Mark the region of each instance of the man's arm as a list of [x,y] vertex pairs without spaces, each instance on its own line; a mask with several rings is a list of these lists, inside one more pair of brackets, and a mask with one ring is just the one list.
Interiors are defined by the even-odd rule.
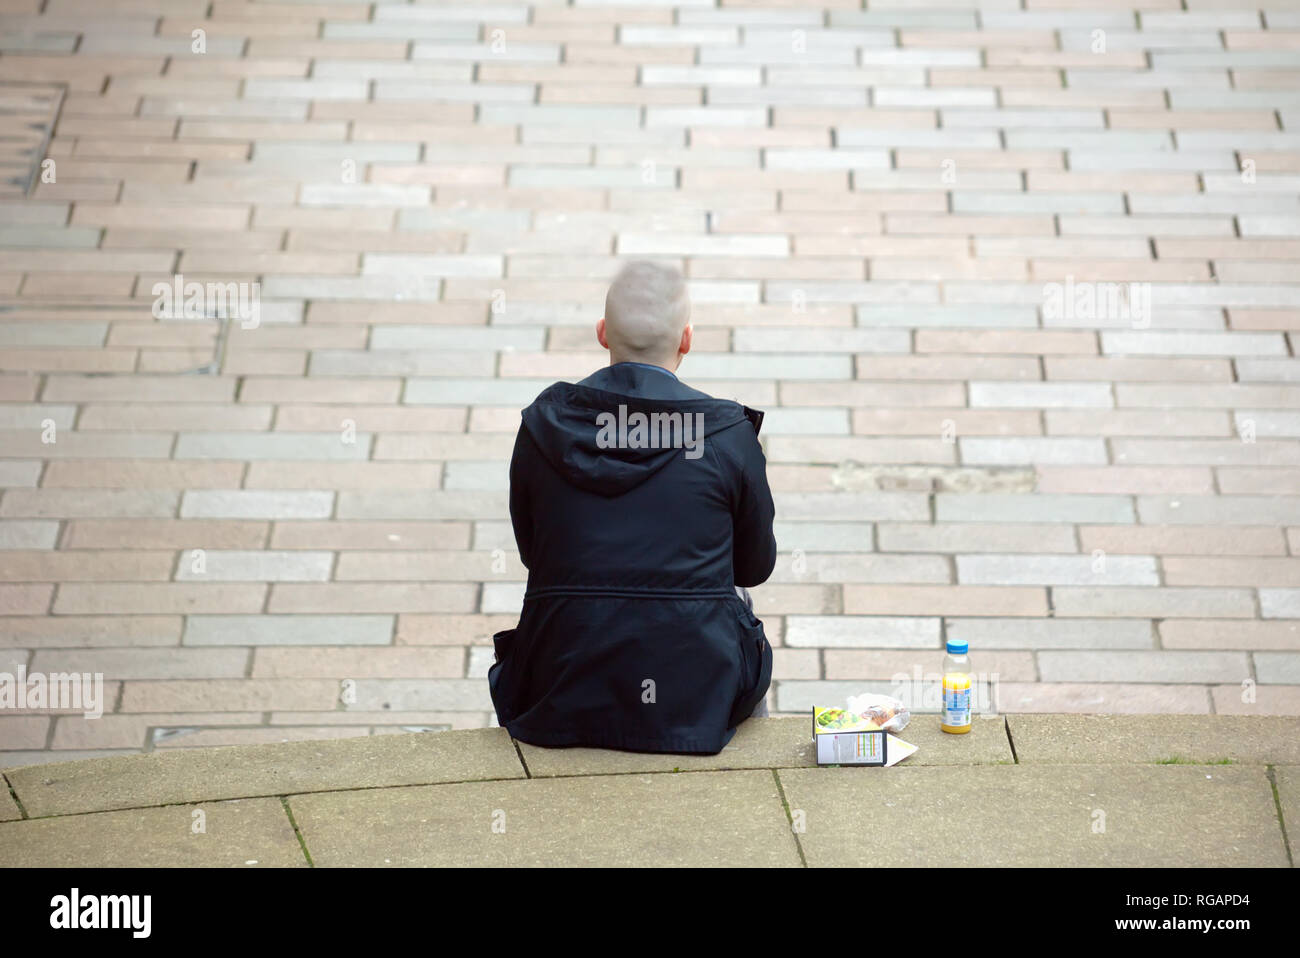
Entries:
[[774,506],[766,474],[766,460],[757,437],[747,422],[738,429],[740,436],[733,448],[739,461],[739,494],[733,517],[734,525],[733,561],[735,586],[754,587],[767,580],[775,566],[777,547],[773,531]]
[[526,432],[526,427],[521,423],[516,439],[509,470],[510,486],[509,506],[514,534],[522,564],[527,568],[531,567],[530,556],[532,540],[532,526],[526,476],[528,460],[532,458],[530,454],[531,439]]

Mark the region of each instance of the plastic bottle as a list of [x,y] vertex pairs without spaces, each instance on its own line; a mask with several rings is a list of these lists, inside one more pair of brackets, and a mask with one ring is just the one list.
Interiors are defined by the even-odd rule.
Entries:
[[970,732],[972,721],[972,686],[968,656],[968,642],[959,640],[948,640],[942,671],[942,687],[943,699],[941,715],[941,730],[955,735]]

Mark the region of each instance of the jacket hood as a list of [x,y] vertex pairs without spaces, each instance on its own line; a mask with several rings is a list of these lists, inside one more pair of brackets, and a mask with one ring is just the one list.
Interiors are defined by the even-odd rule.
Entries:
[[687,399],[653,399],[610,392],[578,384],[556,383],[542,392],[522,413],[524,427],[545,458],[571,485],[606,497],[615,497],[637,487],[677,457],[698,458],[704,454],[703,438],[746,420],[745,407],[736,402],[713,398]]

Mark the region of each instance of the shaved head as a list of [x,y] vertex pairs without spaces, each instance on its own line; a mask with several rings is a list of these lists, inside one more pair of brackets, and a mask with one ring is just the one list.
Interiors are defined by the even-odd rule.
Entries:
[[650,363],[676,369],[681,355],[689,349],[690,336],[683,333],[688,329],[690,306],[685,282],[679,270],[646,261],[636,261],[628,264],[617,274],[607,293],[603,323],[597,330],[603,345],[610,349],[612,362],[632,361]]

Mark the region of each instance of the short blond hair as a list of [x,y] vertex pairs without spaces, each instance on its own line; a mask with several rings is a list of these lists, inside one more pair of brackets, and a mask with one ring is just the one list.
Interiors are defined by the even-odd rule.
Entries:
[[686,283],[680,271],[674,268],[643,260],[628,263],[617,274],[608,291],[605,303],[606,336],[612,353],[619,359],[652,362],[670,362],[676,358],[681,337],[690,317],[690,306]]

